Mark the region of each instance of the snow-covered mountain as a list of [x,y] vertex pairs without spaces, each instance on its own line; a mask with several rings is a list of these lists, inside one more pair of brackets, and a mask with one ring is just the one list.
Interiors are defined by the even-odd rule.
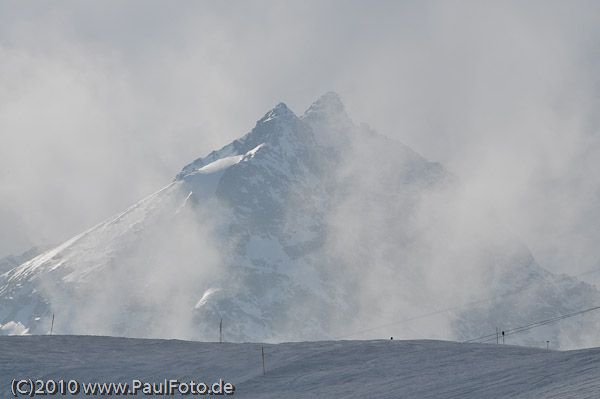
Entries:
[[50,247],[33,247],[19,255],[10,255],[0,258],[0,275],[18,266],[27,261],[32,259],[49,248]]
[[[461,182],[438,163],[428,161],[407,147],[352,122],[337,94],[329,92],[320,98],[299,118],[282,102],[268,112],[247,135],[185,166],[171,184],[115,216],[0,276],[0,323],[22,323],[31,333],[44,334],[49,330],[52,313],[56,316],[54,332],[216,340],[222,318],[225,341],[273,341],[376,337],[469,339],[495,331],[496,327],[507,329],[594,306],[600,302],[596,289],[567,276],[556,276],[539,267],[529,250],[503,226],[463,201]],[[600,320],[593,312],[565,322],[511,336],[511,341],[537,345],[548,340],[565,347],[598,345],[594,332]]]

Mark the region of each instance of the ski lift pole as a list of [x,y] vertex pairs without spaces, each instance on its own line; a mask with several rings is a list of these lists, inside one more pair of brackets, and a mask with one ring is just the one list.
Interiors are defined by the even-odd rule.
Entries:
[[219,343],[222,343],[222,317],[220,321],[219,334]]

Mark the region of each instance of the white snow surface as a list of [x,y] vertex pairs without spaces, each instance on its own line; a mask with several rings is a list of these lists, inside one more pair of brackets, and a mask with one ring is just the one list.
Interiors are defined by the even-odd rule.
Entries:
[[28,330],[22,323],[18,322],[16,323],[12,321],[11,321],[3,325],[1,323],[0,326],[0,331],[2,331],[4,335],[26,335],[30,332]]
[[204,293],[201,298],[198,302],[193,308],[198,309],[205,305],[208,301],[211,295],[221,290],[218,288],[208,288]]
[[220,171],[240,162],[243,158],[243,155],[236,155],[222,158],[215,161],[198,169],[198,172],[206,174],[210,173],[214,173]]
[[[222,379],[235,385],[235,398],[447,398],[597,398],[600,391],[598,371],[600,364],[600,348],[572,351],[561,351],[492,344],[463,344],[454,342],[425,340],[416,341],[384,340],[360,341],[322,341],[274,344],[246,343],[214,343],[171,340],[153,340],[90,336],[30,336],[26,337],[0,337],[0,397],[12,397],[10,386],[12,379],[77,379],[80,383],[95,382],[131,383],[134,379],[152,383],[162,382],[166,379],[212,383]],[[261,351],[264,347],[266,374],[263,374]]]

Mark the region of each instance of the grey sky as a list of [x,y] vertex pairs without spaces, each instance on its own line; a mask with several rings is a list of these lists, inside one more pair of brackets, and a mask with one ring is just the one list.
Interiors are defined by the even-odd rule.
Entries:
[[103,220],[170,182],[185,164],[245,134],[266,111],[282,100],[299,115],[323,92],[337,90],[355,122],[366,122],[381,133],[404,142],[430,160],[441,161],[463,181],[471,198],[497,216],[528,244],[542,265],[552,270],[576,274],[598,266],[600,258],[600,171],[598,124],[600,53],[600,5],[596,2],[349,2],[201,1],[35,2],[0,1],[0,255],[21,252],[34,243],[57,243]]

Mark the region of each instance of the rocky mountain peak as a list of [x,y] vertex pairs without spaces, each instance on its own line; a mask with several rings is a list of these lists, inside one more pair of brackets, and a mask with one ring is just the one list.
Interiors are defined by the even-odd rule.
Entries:
[[266,113],[264,117],[257,122],[257,126],[275,119],[282,120],[295,120],[297,117],[292,110],[289,109],[285,103],[281,102],[268,112]]
[[309,108],[305,113],[305,116],[310,117],[314,117],[318,116],[322,117],[327,116],[331,117],[334,116],[344,116],[348,118],[347,113],[346,115],[345,107],[340,98],[338,94],[332,91],[329,91],[317,99]]
[[349,142],[348,134],[356,128],[346,112],[345,107],[337,93],[330,91],[321,96],[318,100],[313,103],[304,114],[301,119],[309,124],[315,134],[315,138],[319,144],[325,147],[333,147],[342,148]]

